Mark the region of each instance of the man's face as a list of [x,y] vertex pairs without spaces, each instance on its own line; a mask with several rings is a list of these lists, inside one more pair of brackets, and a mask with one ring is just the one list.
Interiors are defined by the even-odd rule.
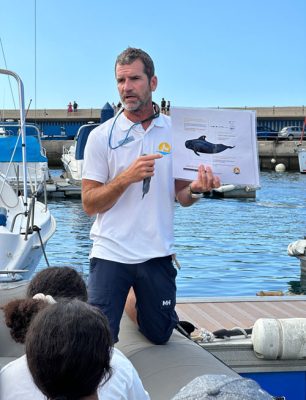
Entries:
[[145,109],[149,104],[151,108],[152,97],[152,93],[156,88],[157,84],[157,80],[156,76],[153,76],[150,81],[144,71],[144,66],[141,60],[137,59],[131,64],[121,65],[117,64],[116,69],[116,75],[117,85],[122,104],[127,111],[140,111]]

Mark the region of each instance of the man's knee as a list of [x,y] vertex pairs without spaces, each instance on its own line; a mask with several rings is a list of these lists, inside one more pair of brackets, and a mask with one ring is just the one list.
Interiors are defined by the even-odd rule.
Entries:
[[154,319],[151,315],[150,319],[146,318],[142,318],[138,314],[138,323],[140,332],[149,340],[155,344],[161,345],[167,343],[172,334],[173,330],[176,326],[178,322],[178,319],[175,311],[168,314],[167,318],[165,318],[165,315],[158,314]]
[[166,332],[164,331],[160,331],[146,330],[142,328],[139,327],[140,332],[149,340],[153,343],[157,345],[162,345],[166,344],[169,340],[173,331],[174,328],[172,328]]

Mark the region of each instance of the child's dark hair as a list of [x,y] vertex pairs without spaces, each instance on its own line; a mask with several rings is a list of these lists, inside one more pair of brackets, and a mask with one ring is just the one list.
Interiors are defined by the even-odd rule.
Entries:
[[30,282],[27,292],[27,297],[32,297],[38,293],[42,293],[46,295],[50,295],[56,298],[76,298],[86,302],[88,298],[86,286],[84,281],[80,274],[74,269],[70,267],[49,267],[37,273]]
[[111,375],[110,363],[112,348],[112,341],[107,318],[95,308],[83,302],[76,300],[63,301],[49,306],[37,314],[30,326],[26,339],[26,353],[28,365],[36,386],[51,400],[60,398],[70,400],[74,400],[94,394],[101,381],[108,380]]
[[32,320],[40,310],[44,309],[49,304],[44,301],[30,298],[28,299],[20,299],[14,300],[2,307],[4,314],[5,322],[10,331],[11,336],[16,342],[20,343],[24,343],[26,334],[30,324]]
[[6,324],[10,330],[10,334],[15,341],[21,343],[25,343],[25,337],[31,321],[37,313],[48,305],[45,301],[37,300],[33,300],[33,296],[39,293],[46,295],[50,295],[56,299],[66,298],[71,299],[75,298],[85,302],[87,301],[87,290],[84,280],[78,272],[72,268],[68,267],[49,267],[37,273],[34,278],[30,281],[27,293],[27,299],[20,299],[11,301],[2,307]]

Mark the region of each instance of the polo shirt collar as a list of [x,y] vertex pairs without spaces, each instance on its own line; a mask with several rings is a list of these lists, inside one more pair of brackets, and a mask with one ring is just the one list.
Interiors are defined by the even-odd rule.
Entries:
[[[131,128],[131,127],[134,123],[126,117],[124,113],[122,112],[118,118],[116,123],[117,123],[119,128],[123,131],[126,131]],[[156,118],[155,118],[150,122],[152,123],[153,121],[154,126],[158,127],[162,127],[161,128],[165,126],[165,122],[161,115],[160,115]]]

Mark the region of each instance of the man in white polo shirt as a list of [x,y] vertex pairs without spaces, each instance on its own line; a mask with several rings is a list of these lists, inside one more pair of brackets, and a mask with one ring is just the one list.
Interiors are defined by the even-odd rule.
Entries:
[[116,116],[93,130],[90,135],[85,149],[82,185],[82,199],[85,212],[96,217],[90,236],[93,241],[93,246],[90,257],[90,270],[88,284],[89,302],[97,306],[107,315],[115,341],[117,341],[120,321],[129,289],[133,287],[136,297],[137,319],[140,331],[152,342],[159,344],[166,343],[178,321],[175,310],[176,294],[175,278],[177,273],[172,263],[173,247],[173,218],[175,197],[182,206],[191,206],[197,199],[197,193],[205,192],[220,186],[219,178],[214,176],[210,167],[199,166],[198,178],[194,182],[174,181],[172,173],[172,140],[170,132],[171,121],[169,117],[159,113],[158,106],[152,102],[152,93],[158,86],[151,57],[141,49],[128,48],[117,57],[115,68],[117,86],[123,107]]

